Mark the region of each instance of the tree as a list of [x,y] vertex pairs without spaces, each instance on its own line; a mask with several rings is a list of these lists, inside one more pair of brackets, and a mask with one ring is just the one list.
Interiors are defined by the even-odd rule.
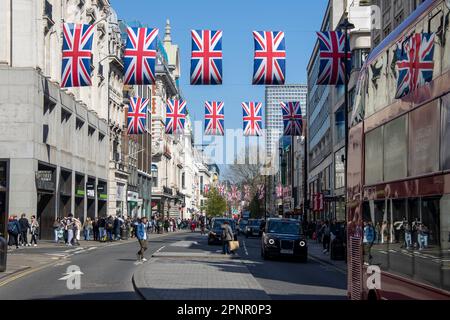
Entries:
[[254,196],[251,201],[249,205],[250,217],[253,219],[257,219],[262,218],[262,215],[263,211],[261,210],[261,206],[260,201],[258,198],[258,196]]
[[227,205],[226,201],[219,193],[216,188],[213,188],[208,191],[207,199],[204,206],[207,216],[212,217],[223,216],[227,209]]

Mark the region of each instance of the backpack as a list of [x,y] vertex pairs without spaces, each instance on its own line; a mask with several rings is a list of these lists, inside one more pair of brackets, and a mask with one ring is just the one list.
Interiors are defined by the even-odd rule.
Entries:
[[8,223],[8,230],[6,230],[10,233],[14,234],[18,234],[17,225],[14,221],[12,221]]

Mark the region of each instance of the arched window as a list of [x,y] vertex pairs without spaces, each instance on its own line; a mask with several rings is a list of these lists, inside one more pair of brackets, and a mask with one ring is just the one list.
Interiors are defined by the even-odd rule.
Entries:
[[157,165],[153,164],[151,166],[152,182],[152,187],[158,187],[158,169]]
[[181,178],[181,183],[182,189],[186,189],[185,182],[185,172],[183,172]]

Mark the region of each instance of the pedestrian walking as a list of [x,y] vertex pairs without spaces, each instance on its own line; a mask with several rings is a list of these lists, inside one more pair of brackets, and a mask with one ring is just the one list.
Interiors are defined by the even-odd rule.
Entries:
[[20,239],[19,239],[21,247],[22,246],[30,246],[30,244],[28,242],[28,230],[30,229],[30,225],[25,213],[24,212],[18,222],[19,222],[20,227]]
[[73,214],[71,213],[70,213],[65,221],[65,227],[67,231],[67,240],[66,244],[69,246],[72,246],[73,244],[74,232],[75,226],[75,222],[73,218]]
[[60,235],[61,225],[61,221],[59,217],[57,218],[56,218],[53,224],[54,238],[55,243],[57,244],[59,243]]
[[79,241],[80,241],[81,230],[82,226],[81,221],[77,218],[73,218],[74,222],[74,245],[80,245]]
[[144,262],[148,260],[144,257],[144,254],[147,249],[147,234],[146,230],[147,218],[143,217],[140,222],[138,222],[136,230],[136,236],[138,240],[139,246],[140,244],[140,249],[137,254],[138,262],[144,261],[142,262]]
[[93,233],[94,241],[99,241],[99,220],[97,217],[92,223],[92,229]]
[[7,227],[8,234],[9,236],[8,242],[8,246],[12,246],[14,244],[16,247],[17,250],[19,248],[19,244],[18,237],[21,232],[20,225],[17,219],[17,215],[13,215],[9,220]]
[[322,231],[323,237],[322,241],[323,247],[323,253],[327,253],[329,252],[330,242],[330,229],[329,222],[330,221],[326,220],[322,227]]
[[33,245],[34,242],[34,247],[38,246],[37,245],[37,238],[39,234],[39,224],[37,220],[35,215],[34,214],[31,218],[30,230],[31,238],[30,245]]
[[230,254],[230,247],[229,242],[233,240],[234,239],[233,234],[233,232],[230,226],[228,221],[225,221],[221,227],[222,229],[222,234],[221,239],[222,237],[223,250],[223,254],[227,255]]
[[99,219],[98,225],[99,229],[99,241],[103,242],[104,241],[106,240],[105,235],[106,218],[102,217],[100,218]]
[[107,237],[108,241],[112,242],[113,240],[114,222],[114,218],[111,216],[110,215],[106,221],[106,227]]
[[84,239],[86,241],[90,241],[91,233],[93,229],[93,225],[92,221],[90,217],[87,217],[83,225],[83,229]]

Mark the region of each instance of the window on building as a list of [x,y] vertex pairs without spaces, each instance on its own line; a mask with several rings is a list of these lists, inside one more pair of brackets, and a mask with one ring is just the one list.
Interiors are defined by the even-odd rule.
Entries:
[[181,177],[181,181],[182,189],[185,189],[186,188],[185,181],[185,172],[183,172]]
[[341,106],[335,114],[335,123],[336,137],[337,141],[340,141],[344,139],[345,137],[345,114],[343,106],[342,108]]
[[158,167],[154,164],[152,164],[151,167],[152,183],[152,187],[158,187]]

